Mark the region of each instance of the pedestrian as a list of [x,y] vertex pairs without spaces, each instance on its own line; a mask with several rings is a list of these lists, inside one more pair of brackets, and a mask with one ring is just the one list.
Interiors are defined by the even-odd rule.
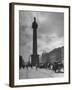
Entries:
[[38,69],[38,65],[36,63],[36,71]]

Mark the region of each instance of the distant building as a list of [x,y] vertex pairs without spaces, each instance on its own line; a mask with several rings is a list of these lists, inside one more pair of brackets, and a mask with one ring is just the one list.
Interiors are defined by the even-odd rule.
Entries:
[[52,50],[52,51],[48,53],[46,52],[47,53],[42,53],[41,59],[41,63],[46,64],[44,63],[48,64],[46,63],[52,63],[53,64],[55,62],[59,62],[64,63],[64,46],[62,47],[56,48]]

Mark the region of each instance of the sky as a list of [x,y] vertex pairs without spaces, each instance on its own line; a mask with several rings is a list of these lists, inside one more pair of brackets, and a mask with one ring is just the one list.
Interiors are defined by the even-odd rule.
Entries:
[[29,57],[32,53],[32,51],[33,47],[32,49],[33,38],[33,34],[32,23],[34,19],[32,18],[36,17],[36,21],[38,25],[37,34],[37,46],[38,54],[41,55],[45,50],[45,52],[49,52],[55,48],[57,48],[63,46],[64,46],[64,13],[50,12],[43,12],[43,11],[41,12],[37,11],[39,12],[35,11],[37,12],[33,11],[28,11],[20,10],[19,13],[19,54],[24,57],[22,58],[26,61],[30,60],[29,59]]

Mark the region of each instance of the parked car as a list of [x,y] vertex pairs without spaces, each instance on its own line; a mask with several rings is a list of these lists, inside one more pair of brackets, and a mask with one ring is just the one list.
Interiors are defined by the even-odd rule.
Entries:
[[44,68],[44,64],[39,64],[39,68]]
[[64,68],[63,64],[59,62],[55,62],[53,68],[53,69],[56,73],[60,72],[64,72]]

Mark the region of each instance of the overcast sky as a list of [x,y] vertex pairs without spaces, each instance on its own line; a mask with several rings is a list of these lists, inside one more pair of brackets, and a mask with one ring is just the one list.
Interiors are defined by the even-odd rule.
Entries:
[[26,62],[27,60],[28,62],[29,55],[33,54],[32,53],[32,39],[33,33],[32,26],[33,18],[36,17],[36,20],[38,24],[37,35],[37,39],[38,45],[37,43],[38,49],[38,54],[40,54],[44,51],[48,52],[55,48],[59,47],[64,46],[64,13],[48,12],[39,12],[25,11],[21,10],[20,12],[19,10],[19,54],[22,55]]

